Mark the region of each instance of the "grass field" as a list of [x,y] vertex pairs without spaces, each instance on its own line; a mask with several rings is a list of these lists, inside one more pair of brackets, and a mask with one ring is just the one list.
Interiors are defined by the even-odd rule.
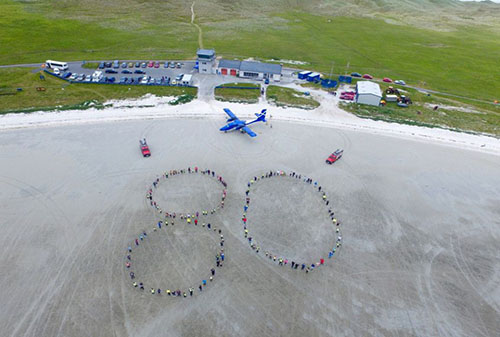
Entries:
[[311,97],[307,97],[301,92],[294,89],[277,86],[273,85],[269,85],[266,92],[267,100],[279,106],[295,107],[299,108],[308,109],[313,109],[321,105]]
[[215,88],[215,98],[220,101],[236,102],[249,103],[257,103],[260,96],[260,85],[251,83],[226,83],[221,86],[235,87],[239,87],[258,88],[256,89],[249,89],[227,88]]
[[[93,104],[99,105],[110,99],[119,99],[140,97],[148,93],[160,96],[176,96],[187,95],[180,99],[182,103],[195,97],[197,93],[197,88],[152,86],[136,86],[91,84],[72,84],[49,75],[45,74],[45,81],[39,78],[40,73],[36,69],[22,68],[0,69],[0,113],[29,111],[35,109],[59,107],[63,109],[68,108],[85,108],[91,100]],[[36,87],[43,87],[46,91],[37,91]],[[17,88],[24,89],[18,93]]]
[[[227,6],[214,5],[202,0],[198,5],[197,22],[203,30],[204,47],[214,47],[219,55],[227,56],[301,60],[310,63],[310,68],[328,73],[334,63],[334,72],[355,71],[381,77],[386,76],[424,87],[492,101],[500,95],[500,69],[497,62],[500,57],[500,32],[494,27],[456,25],[452,31],[440,31],[386,23],[383,19],[377,19],[312,15],[300,10],[277,13],[266,6],[269,12],[250,13],[247,19],[242,20],[238,11],[231,19],[224,18],[223,12],[234,13],[239,2],[227,1]],[[2,27],[0,34],[0,63],[42,62],[48,58],[66,60],[176,58],[194,57],[197,46],[197,31],[190,23],[189,5],[178,1],[164,4],[156,1],[141,6],[135,1],[126,2],[126,8],[110,0],[111,8],[103,11],[95,1],[44,1],[33,3],[4,0],[0,5],[0,20]],[[162,10],[167,19],[161,19],[158,10]],[[288,8],[282,2],[278,2],[282,8]],[[83,12],[78,15],[76,10],[81,8]],[[118,21],[112,14],[121,16]],[[26,34],[27,27],[34,28]],[[50,4],[58,4],[55,10]],[[252,1],[244,7],[251,7]]]

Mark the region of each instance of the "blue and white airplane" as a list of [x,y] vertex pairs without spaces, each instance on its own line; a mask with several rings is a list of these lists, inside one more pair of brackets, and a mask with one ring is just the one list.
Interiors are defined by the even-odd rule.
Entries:
[[248,126],[249,125],[258,122],[266,122],[266,118],[265,120],[267,110],[265,109],[262,110],[261,113],[255,113],[257,118],[255,120],[248,122],[241,120],[236,116],[235,117],[234,113],[230,110],[226,108],[222,110],[224,110],[229,117],[226,125],[220,128],[220,131],[226,132],[232,130],[239,130],[246,133],[251,137],[255,137],[258,135],[252,131]]

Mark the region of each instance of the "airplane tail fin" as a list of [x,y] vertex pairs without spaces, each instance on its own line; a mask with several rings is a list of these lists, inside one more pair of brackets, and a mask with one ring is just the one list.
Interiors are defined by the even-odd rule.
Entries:
[[256,122],[257,121],[260,121],[264,122],[267,120],[265,119],[266,115],[267,109],[264,109],[260,112],[262,113],[257,113],[255,114],[257,118]]

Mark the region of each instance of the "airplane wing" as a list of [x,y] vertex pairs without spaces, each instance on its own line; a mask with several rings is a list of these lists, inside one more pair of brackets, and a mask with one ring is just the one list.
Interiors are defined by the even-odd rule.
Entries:
[[245,126],[241,129],[244,131],[251,137],[255,137],[258,135],[254,133],[249,127]]
[[229,117],[233,120],[238,120],[238,117],[235,115],[234,114],[230,109],[226,108],[223,109]]

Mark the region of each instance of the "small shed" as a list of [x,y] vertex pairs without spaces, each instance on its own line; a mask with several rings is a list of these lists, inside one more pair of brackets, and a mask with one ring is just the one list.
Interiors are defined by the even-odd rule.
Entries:
[[325,78],[321,80],[321,85],[325,88],[333,88],[337,86],[337,81],[335,80]]
[[321,75],[320,73],[314,72],[312,73],[310,73],[307,77],[307,81],[311,82],[315,82],[320,81]]
[[303,71],[298,73],[298,79],[305,80],[306,80],[308,75],[311,74],[311,71]]
[[359,104],[364,104],[376,106],[379,106],[382,97],[382,93],[379,84],[369,81],[358,81],[356,85],[356,102]]
[[340,75],[338,79],[340,83],[341,82],[348,83],[348,84],[352,83],[352,78],[353,77],[349,76]]

